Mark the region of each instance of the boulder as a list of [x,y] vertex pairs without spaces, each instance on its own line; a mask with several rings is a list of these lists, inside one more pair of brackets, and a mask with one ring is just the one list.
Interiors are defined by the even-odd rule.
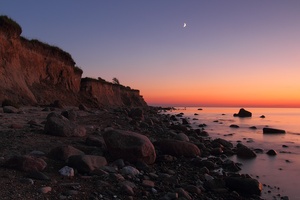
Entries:
[[266,154],[271,155],[269,156],[273,156],[277,155],[277,152],[275,150],[271,149],[272,150],[268,150]]
[[66,137],[72,137],[70,136],[78,137],[82,137],[86,135],[86,130],[84,127],[76,125],[76,124],[68,120],[68,119],[61,115],[59,115],[55,113],[51,113],[47,116],[47,120],[44,129],[45,133],[51,135]]
[[237,147],[237,151],[236,153],[238,157],[248,159],[255,158],[257,156],[254,151],[253,151],[246,146],[242,144],[238,144]]
[[67,146],[60,146],[53,149],[49,152],[48,156],[53,159],[57,160],[66,161],[70,156],[77,155],[84,155],[84,152],[81,151],[69,145],[65,145]]
[[188,142],[189,141],[189,137],[185,134],[184,133],[181,133],[177,134],[174,138],[174,139],[182,141],[184,141]]
[[107,161],[105,157],[92,155],[73,155],[75,156],[71,156],[68,158],[67,165],[76,169],[81,173],[89,173],[93,171],[102,167],[103,166],[107,165]]
[[287,132],[285,130],[272,128],[265,127],[264,129],[263,127],[263,133],[266,134],[284,134]]
[[92,146],[96,146],[101,148],[105,148],[106,147],[105,142],[103,138],[103,137],[92,135],[91,135],[87,137],[85,143],[87,144],[85,145]]
[[17,113],[19,110],[16,108],[12,106],[4,106],[3,108],[3,112],[6,113]]
[[230,190],[233,190],[242,193],[250,195],[260,195],[262,190],[262,184],[255,179],[247,177],[229,177],[225,179],[226,185]]
[[76,121],[77,117],[77,114],[75,110],[71,109],[72,110],[66,110],[61,113],[61,115],[65,117],[71,121]]
[[162,140],[156,143],[161,151],[162,151],[162,153],[174,156],[194,157],[200,155],[200,149],[194,144],[188,142],[176,140],[168,139],[164,139],[166,140]]
[[242,108],[238,111],[240,112],[236,114],[236,113],[232,116],[236,117],[252,117],[252,113],[248,111],[243,108]]
[[107,130],[103,135],[107,148],[112,157],[116,159],[121,158],[132,162],[141,161],[145,162],[147,164],[151,164],[155,163],[156,155],[155,149],[149,138],[141,134],[135,132],[119,130]]
[[11,168],[27,172],[34,171],[41,171],[45,169],[47,165],[47,164],[43,159],[32,156],[24,155],[26,156],[15,156],[6,161],[4,164],[5,167]]

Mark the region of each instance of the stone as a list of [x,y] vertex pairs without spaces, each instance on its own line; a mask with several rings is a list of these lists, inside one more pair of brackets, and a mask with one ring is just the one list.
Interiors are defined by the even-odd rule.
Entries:
[[194,193],[200,195],[201,193],[201,189],[198,187],[194,185],[188,185],[184,188],[187,192],[192,193]]
[[20,110],[12,106],[4,106],[3,108],[3,112],[6,113],[18,113],[19,111]]
[[155,183],[153,181],[149,180],[143,180],[142,182],[142,186],[147,187],[153,188],[155,185]]
[[178,194],[179,198],[183,197],[182,198],[184,199],[191,200],[192,198],[187,191],[186,191],[182,188],[177,188],[176,191]]
[[156,154],[155,149],[149,138],[141,134],[135,132],[119,130],[107,130],[103,135],[107,148],[111,156],[117,159],[121,158],[128,161],[133,162],[141,161],[147,164],[153,164],[156,158]]
[[81,104],[78,106],[79,110],[83,111],[87,111],[89,109],[83,104]]
[[182,141],[184,141],[188,142],[189,141],[189,137],[185,134],[184,133],[181,133],[177,134],[174,138],[174,139]]
[[44,186],[46,187],[42,187],[38,190],[39,192],[44,194],[48,193],[52,191],[52,188],[48,186]]
[[189,119],[183,118],[182,119],[182,123],[183,125],[187,125],[191,123],[187,120]]
[[28,173],[27,177],[32,178],[38,180],[50,180],[50,178],[48,176],[41,172],[37,171],[32,171]]
[[237,117],[243,117],[241,118],[246,117],[252,117],[252,113],[248,111],[243,108],[242,108],[238,111],[240,112],[236,114],[236,113],[232,116]]
[[272,128],[265,127],[264,129],[263,127],[263,133],[266,134],[284,134],[287,132],[285,130]]
[[66,146],[60,146],[53,149],[49,152],[48,157],[49,157],[56,160],[66,161],[70,156],[77,155],[84,155],[84,152],[75,148],[74,147],[69,145],[64,145]]
[[105,142],[103,138],[103,137],[91,135],[87,137],[86,140],[86,145],[91,146],[96,146],[102,148],[102,147],[106,147]]
[[73,167],[79,171],[77,172],[84,173],[89,173],[96,169],[98,169],[102,167],[103,166],[107,165],[107,161],[105,157],[92,155],[75,155],[69,157],[67,163],[68,166]]
[[74,175],[74,169],[68,166],[65,166],[59,170],[59,172],[62,176],[73,177]]
[[268,151],[267,150],[267,154],[271,156],[273,156],[277,155],[277,152],[274,150],[272,149]]
[[140,108],[135,108],[131,109],[129,113],[129,117],[133,118],[135,120],[139,121],[143,121],[144,119],[144,113],[142,109]]
[[77,115],[76,110],[75,112],[72,108],[71,110],[67,110],[62,112],[61,115],[70,120],[71,121],[76,121],[77,117]]
[[235,124],[232,124],[231,123],[230,128],[239,128],[239,126]]
[[235,191],[250,195],[260,195],[262,190],[262,184],[255,179],[246,177],[229,177],[225,179],[226,185],[230,190],[235,190]]
[[226,140],[219,138],[216,139],[211,142],[213,145],[216,144],[220,144],[225,147],[228,148],[233,148],[233,144],[230,142]]
[[66,137],[72,137],[70,136],[78,137],[82,137],[86,135],[86,130],[84,127],[76,125],[76,124],[70,121],[66,118],[61,115],[59,115],[55,113],[51,113],[47,116],[47,120],[44,129],[45,133],[51,135]]
[[24,155],[26,156],[15,156],[6,161],[4,164],[5,167],[11,168],[27,172],[36,171],[41,171],[45,169],[47,165],[47,164],[43,159],[34,157],[32,156]]
[[250,149],[246,146],[242,144],[238,144],[237,147],[237,152],[236,152],[238,157],[248,159],[255,158],[256,156],[255,152]]
[[139,170],[138,170],[135,168],[131,166],[126,166],[124,167],[120,170],[120,171],[122,175],[128,175],[134,177],[140,174]]
[[174,156],[178,156],[191,157],[200,156],[200,149],[194,144],[187,142],[169,139],[164,139],[166,140],[162,140],[156,143],[161,151],[162,151],[162,153]]
[[260,118],[265,118],[265,115],[261,115]]

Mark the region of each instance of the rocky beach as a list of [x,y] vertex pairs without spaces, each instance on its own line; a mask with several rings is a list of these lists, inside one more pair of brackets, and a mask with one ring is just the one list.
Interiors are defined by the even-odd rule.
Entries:
[[[139,91],[123,85],[106,81],[101,78],[81,78],[83,72],[76,64],[70,54],[58,48],[36,40],[29,40],[21,36],[22,28],[15,22],[6,16],[0,16],[0,103],[0,169],[1,199],[87,199],[91,200],[104,199],[159,199],[163,200],[182,199],[201,199],[206,200],[233,199],[260,199],[264,185],[248,174],[240,174],[241,164],[233,161],[229,157],[233,155],[245,159],[250,159],[256,156],[255,151],[243,144],[234,144],[222,138],[210,138],[204,124],[194,129],[189,119],[181,113],[175,115],[165,113],[172,108],[149,107],[141,95]],[[289,199],[279,195],[273,198]]]
[[1,110],[0,120],[1,136],[1,194],[1,199],[258,199],[262,189],[262,184],[255,179],[246,174],[239,174],[240,166],[229,159],[228,155],[236,154],[242,157],[252,157],[252,151],[245,146],[235,146],[223,139],[210,140],[207,136],[207,132],[201,129],[191,129],[188,121],[180,116],[159,114],[160,109],[151,107],[141,108],[129,108],[125,107],[101,109],[89,109],[82,106],[78,107],[59,108],[51,107],[22,107],[18,109],[11,106],[4,106]]

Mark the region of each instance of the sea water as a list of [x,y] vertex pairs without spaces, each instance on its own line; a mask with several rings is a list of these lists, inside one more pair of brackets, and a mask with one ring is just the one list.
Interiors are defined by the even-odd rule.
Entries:
[[[244,118],[234,117],[233,114],[238,112],[240,108],[230,107],[220,108],[222,107],[202,107],[200,111],[198,107],[188,107],[184,108],[178,108],[167,113],[173,114],[184,113],[183,117],[188,118],[193,128],[198,128],[199,124],[206,124],[205,130],[209,133],[209,137],[213,138],[222,138],[231,142],[235,145],[240,142],[253,149],[262,149],[264,153],[258,153],[256,158],[252,159],[241,159],[234,156],[230,157],[233,161],[238,162],[243,164],[242,169],[239,173],[249,174],[254,178],[258,179],[261,183],[265,184],[262,194],[263,199],[280,199],[280,196],[287,196],[291,199],[300,199],[300,108],[244,108],[252,113],[252,117]],[[287,134],[263,134],[263,127],[277,128],[285,130]],[[270,156],[265,153],[272,148],[279,153],[275,156]],[[230,128],[232,124],[240,126],[238,128]],[[257,129],[250,129],[253,125]],[[263,114],[266,118],[260,118]]]

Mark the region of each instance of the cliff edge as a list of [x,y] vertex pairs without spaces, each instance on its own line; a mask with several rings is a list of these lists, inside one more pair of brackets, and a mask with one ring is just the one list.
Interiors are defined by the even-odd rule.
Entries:
[[139,90],[132,90],[120,85],[113,84],[108,82],[103,82],[86,79],[82,79],[82,75],[83,71],[74,64],[76,64],[70,54],[57,47],[46,44],[37,40],[29,40],[21,36],[22,28],[14,21],[6,16],[0,16],[0,101],[7,99],[23,105],[50,104],[56,100],[60,101],[66,105],[77,105],[81,103],[87,103],[93,106],[120,106],[124,105],[133,106],[146,106],[147,104],[139,94]]

